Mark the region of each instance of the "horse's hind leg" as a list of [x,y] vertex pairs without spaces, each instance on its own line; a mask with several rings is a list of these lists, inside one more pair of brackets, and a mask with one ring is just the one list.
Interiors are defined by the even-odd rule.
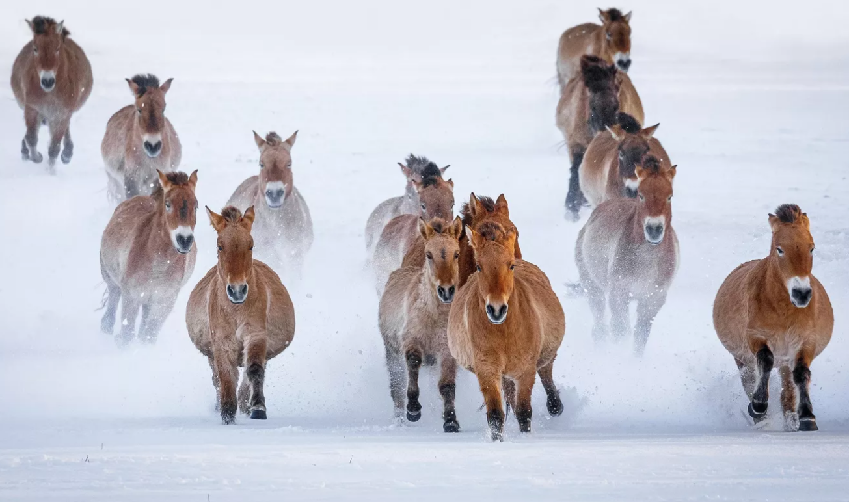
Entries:
[[64,164],[68,164],[71,160],[73,156],[74,144],[71,138],[69,125],[65,133],[63,140],[63,147],[61,155],[61,159]]
[[423,351],[417,347],[408,347],[405,352],[408,373],[407,390],[407,419],[412,422],[418,421],[421,417],[421,405],[419,401],[420,390],[418,383],[419,372],[424,358]]
[[796,385],[794,381],[792,369],[787,365],[782,365],[779,369],[782,387],[781,394],[781,402],[784,419],[785,430],[790,431],[794,431],[798,430],[800,425],[799,418],[796,407],[797,400]]
[[405,403],[404,390],[405,384],[404,365],[401,354],[387,346],[385,347],[386,359],[386,363],[389,374],[390,392],[394,408],[394,417],[399,418],[403,416]]
[[762,341],[756,353],[758,375],[757,373],[756,384],[749,407],[749,413],[753,420],[757,423],[764,419],[768,408],[768,387],[770,374],[774,365],[774,357],[771,351]]
[[176,302],[176,298],[163,298],[151,299],[149,302],[142,305],[142,318],[139,333],[139,337],[142,342],[149,343],[155,343],[164,323]]
[[441,373],[438,385],[439,392],[443,399],[444,408],[443,411],[443,430],[448,433],[455,432],[459,432],[460,427],[456,417],[455,402],[456,382],[457,364],[455,359],[449,355],[443,355],[441,359]]
[[735,357],[735,362],[739,370],[742,384],[745,392],[750,402],[754,393],[756,382],[756,369],[748,365],[741,360]]
[[121,298],[121,292],[119,287],[115,284],[104,274],[105,281],[107,285],[105,307],[104,313],[101,320],[101,330],[103,333],[111,335],[113,332],[118,305]]
[[264,335],[250,339],[245,351],[245,371],[250,387],[249,411],[251,419],[266,419],[267,416],[264,393],[264,382],[267,348],[267,341]]
[[38,111],[31,107],[27,106],[24,111],[24,115],[26,128],[26,133],[22,143],[21,151],[23,160],[30,160],[36,163],[42,162],[43,156],[36,150],[38,139],[38,134],[41,121]]
[[237,356],[230,351],[225,347],[221,347],[213,344],[213,354],[214,376],[217,375],[218,384],[218,400],[222,423],[226,425],[235,423],[235,419],[237,410],[237,396],[236,387],[238,379],[238,373]]
[[115,340],[121,346],[126,346],[132,341],[135,336],[135,326],[139,311],[140,305],[139,301],[132,294],[122,293],[122,305],[121,310],[122,324],[120,333]]
[[241,413],[246,415],[250,414],[249,404],[250,392],[250,386],[246,368],[243,372],[237,394],[238,408]]
[[502,380],[502,385],[504,394],[504,398],[506,405],[506,415],[509,415],[510,409],[511,409],[515,412],[517,408],[516,393],[516,387],[515,383],[513,379],[503,375]]
[[639,300],[637,308],[637,321],[634,332],[635,342],[635,351],[637,355],[641,356],[644,352],[651,330],[655,317],[665,303],[666,299],[666,292],[656,292]]
[[799,423],[798,430],[805,431],[813,431],[818,430],[816,422],[816,418],[812,410],[812,405],[809,392],[811,373],[809,367],[813,357],[803,348],[797,359],[795,368],[793,371],[793,380],[797,387],[799,395],[798,417]]
[[563,405],[559,395],[556,385],[553,380],[553,365],[554,359],[552,361],[538,370],[539,375],[547,396],[546,404],[549,414],[556,417],[562,414],[563,410]]
[[628,290],[620,285],[615,285],[610,291],[608,300],[611,313],[611,330],[613,335],[616,340],[622,340],[627,333],[629,325],[629,302],[630,300]]
[[60,153],[62,141],[66,134],[69,128],[70,116],[50,121],[49,126],[51,138],[48,148],[48,164],[52,172]]
[[530,432],[532,415],[531,399],[533,387],[535,382],[536,372],[532,370],[526,374],[517,379],[518,394],[517,401],[516,415],[520,428],[520,432]]
[[580,147],[576,147],[575,151],[571,152],[572,160],[572,164],[570,168],[570,173],[569,186],[565,203],[567,211],[567,215],[574,221],[578,221],[580,208],[583,206],[586,200],[580,188],[580,181],[578,172],[584,156],[585,149]]
[[502,400],[502,376],[499,371],[484,367],[479,366],[475,368],[478,378],[480,389],[483,395],[487,411],[487,422],[490,428],[492,441],[503,441],[503,430],[505,415]]

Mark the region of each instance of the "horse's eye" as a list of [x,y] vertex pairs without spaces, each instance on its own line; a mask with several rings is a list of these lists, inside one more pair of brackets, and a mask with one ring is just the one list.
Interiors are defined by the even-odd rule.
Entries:
[[426,208],[426,207],[425,203],[422,203],[421,206],[422,210],[425,210]]
[[250,251],[252,251],[254,247],[254,246],[252,243],[249,248]]
[[779,257],[784,256],[784,250],[779,246],[777,246],[776,249],[777,254]]
[[455,251],[454,259],[457,260],[459,259],[459,256],[460,254],[458,250],[456,253]]
[[286,167],[290,169],[291,169],[292,165],[291,161],[290,163],[288,163]]
[[168,201],[165,202],[165,207],[168,212],[172,211],[171,210],[171,203]]
[[810,251],[812,255],[815,249],[815,246],[811,248],[811,249]]
[[611,40],[612,38],[612,37],[611,33],[607,32],[606,35],[607,40]]
[[142,112],[141,108],[137,108],[137,113],[140,115]]
[[479,272],[481,272],[481,268],[480,265],[477,265],[476,267],[476,271]]
[[429,260],[432,260],[433,258],[433,256],[431,252],[427,252],[426,254],[426,258]]
[[510,267],[511,272],[513,269],[514,271],[515,265],[515,264],[511,264]]
[[667,200],[669,202],[671,201],[672,197],[672,195],[670,195]]
[[643,194],[638,194],[640,201],[645,201],[645,198]]
[[260,165],[261,169],[265,167],[263,162],[260,162]]
[[35,47],[34,46],[33,51],[36,56],[38,54],[38,50],[37,47]]

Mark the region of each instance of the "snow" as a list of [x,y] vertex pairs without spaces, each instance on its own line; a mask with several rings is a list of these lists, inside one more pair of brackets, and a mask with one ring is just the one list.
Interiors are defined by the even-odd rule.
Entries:
[[[0,193],[3,273],[0,310],[0,500],[233,500],[248,494],[255,499],[331,500],[464,499],[519,496],[542,500],[800,500],[845,500],[849,462],[849,372],[845,368],[849,272],[845,112],[849,103],[846,2],[716,2],[697,7],[687,2],[633,2],[632,77],[643,99],[648,123],[661,122],[657,135],[677,165],[673,223],[680,240],[682,266],[641,360],[632,357],[630,344],[596,346],[590,338],[591,318],[585,299],[568,296],[566,283],[577,279],[572,250],[580,226],[563,219],[568,159],[555,126],[554,57],[558,35],[570,25],[594,20],[597,5],[589,2],[446,2],[243,2],[220,9],[155,0],[129,12],[120,2],[44,0],[38,11],[62,19],[89,56],[96,76],[92,97],[72,121],[76,157],[54,177],[18,158],[24,122],[8,86],[0,87]],[[268,364],[266,387],[269,421],[222,426],[212,407],[214,395],[207,363],[188,340],[183,317],[190,288],[185,288],[156,345],[119,350],[99,329],[101,285],[98,257],[100,235],[111,213],[99,147],[107,118],[131,99],[124,78],[148,70],[173,81],[167,113],[184,143],[183,171],[199,170],[198,201],[220,209],[239,182],[255,172],[258,156],[251,131],[301,132],[293,153],[295,182],[310,206],[317,234],[301,283],[288,283],[296,307],[297,329],[292,347]],[[489,443],[476,379],[462,372],[457,389],[458,436],[442,434],[436,377],[427,371],[422,378],[423,419],[416,424],[394,424],[371,275],[365,268],[363,228],[373,206],[404,189],[396,163],[412,151],[450,165],[458,204],[470,193],[506,196],[521,234],[523,254],[547,272],[566,310],[567,333],[554,368],[566,409],[562,417],[548,418],[542,388],[535,388],[533,434],[521,437],[511,416],[504,444]],[[814,272],[828,290],[837,315],[833,342],[812,365],[812,398],[820,432],[785,434],[777,416],[760,429],[749,428],[737,369],[712,332],[711,305],[716,288],[737,263],[766,255],[770,241],[766,213],[785,202],[799,203],[809,215],[817,247]],[[0,45],[4,73],[27,38],[32,5],[5,3]],[[191,286],[215,263],[214,232],[200,214],[196,233],[199,255]],[[771,413],[779,410],[777,377],[773,375]],[[39,150],[45,153],[47,132],[42,129]]]

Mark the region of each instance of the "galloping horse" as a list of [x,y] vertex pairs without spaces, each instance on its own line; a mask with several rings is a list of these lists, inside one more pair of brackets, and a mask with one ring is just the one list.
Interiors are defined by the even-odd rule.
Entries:
[[599,9],[599,15],[602,25],[587,23],[575,26],[565,31],[559,39],[557,58],[557,66],[558,80],[561,86],[565,85],[579,70],[580,59],[584,55],[590,55],[598,57],[609,64],[615,64],[620,71],[627,72],[631,64],[630,52],[631,44],[630,40],[631,30],[629,23],[632,13],[622,14],[620,10],[613,8],[606,11]]
[[772,232],[770,252],[766,258],[747,262],[739,266],[725,279],[716,296],[713,311],[714,327],[721,342],[734,358],[740,372],[743,387],[750,400],[748,411],[756,423],[766,418],[770,372],[778,364],[782,382],[781,401],[786,430],[814,431],[818,429],[810,397],[811,363],[825,348],[831,339],[834,323],[832,306],[824,287],[812,274],[814,243],[810,231],[810,221],[797,205],[786,204],[779,207],[768,219]]
[[431,361],[438,362],[441,368],[438,388],[444,402],[443,421],[444,432],[459,432],[459,426],[455,411],[455,384],[457,365],[448,348],[447,339],[447,328],[450,305],[458,288],[460,248],[458,240],[464,228],[459,216],[451,224],[437,217],[428,222],[420,219],[419,230],[425,242],[422,265],[403,267],[391,273],[380,302],[379,324],[385,347],[387,367],[390,375],[390,389],[396,417],[401,417],[404,409],[404,373],[407,369],[407,394],[406,416],[409,421],[418,421],[421,416],[419,397],[418,375],[423,362]]
[[[411,214],[415,215],[420,213],[420,201],[414,184],[422,181],[421,174],[425,167],[431,163],[427,158],[411,154],[406,160],[406,164],[399,164],[406,180],[405,191],[404,195],[390,198],[381,203],[373,210],[368,219],[365,231],[367,254],[369,260],[373,255],[375,246],[386,224],[395,217],[404,214]],[[443,175],[449,165],[439,169]]]
[[[190,338],[201,353],[208,358],[213,374],[213,384],[217,392],[217,401],[223,424],[234,424],[237,409],[255,419],[267,419],[263,388],[266,362],[284,351],[293,340],[295,329],[295,314],[291,298],[275,272],[268,266],[252,257],[254,243],[251,232],[255,214],[251,206],[243,215],[236,207],[228,206],[219,215],[206,208],[213,227],[217,233],[218,263],[204,276],[191,293],[186,310],[186,323]],[[239,378],[239,366],[246,368],[237,394],[236,388]]]
[[578,236],[575,249],[575,257],[581,280],[581,284],[586,291],[594,319],[593,336],[599,342],[608,335],[605,320],[605,299],[609,303],[611,314],[611,330],[617,339],[623,338],[628,331],[629,317],[629,304],[632,298],[637,301],[637,322],[635,330],[635,352],[642,355],[655,317],[665,303],[668,290],[678,266],[678,242],[671,220],[672,181],[677,168],[662,169],[659,159],[649,156],[635,169],[639,179],[638,198],[620,198],[607,200],[596,207]]
[[635,121],[639,124],[643,123],[642,107],[634,86],[623,87],[618,77],[619,73],[613,65],[608,65],[595,56],[583,56],[581,60],[581,72],[569,81],[561,90],[561,97],[557,107],[556,120],[558,126],[565,138],[571,161],[569,188],[566,200],[567,211],[573,220],[577,220],[580,208],[583,204],[584,198],[580,190],[578,171],[587,147],[596,134],[617,123],[630,126]]
[[152,74],[140,75],[126,80],[135,100],[134,104],[123,107],[109,119],[101,146],[101,151],[108,179],[108,196],[116,202],[138,195],[150,194],[154,186],[157,171],[168,172],[175,171],[181,162],[182,152],[181,143],[173,126],[164,113],[166,106],[165,97],[174,79],[169,79],[160,85],[158,78]]
[[449,314],[448,342],[451,353],[459,364],[477,375],[487,410],[487,420],[493,440],[502,440],[505,414],[502,402],[502,387],[507,403],[514,408],[521,432],[530,432],[532,415],[531,396],[537,370],[547,394],[547,409],[553,417],[562,413],[562,404],[552,377],[552,366],[565,333],[565,318],[563,310],[545,274],[533,264],[515,258],[516,231],[489,222],[481,233],[466,226],[467,237],[473,248],[478,269],[456,295]]
[[48,169],[55,175],[55,162],[60,153],[60,142],[65,142],[60,155],[62,162],[67,165],[72,159],[74,147],[70,133],[70,121],[72,114],[80,110],[90,95],[93,83],[91,66],[83,50],[69,37],[70,33],[64,26],[64,22],[58,22],[48,17],[38,16],[27,22],[33,34],[33,40],[24,45],[14,62],[11,74],[11,86],[18,105],[23,109],[26,128],[26,133],[21,145],[22,159],[41,163],[44,157],[36,150],[39,129],[42,124],[48,124],[50,132],[50,142],[48,148]]
[[306,201],[294,184],[293,176],[291,150],[297,138],[297,131],[284,141],[276,132],[269,132],[264,139],[254,132],[254,138],[260,152],[259,175],[249,177],[235,190],[228,203],[244,211],[251,206],[255,208],[256,219],[253,225],[253,234],[258,246],[258,255],[274,268],[288,272],[290,277],[299,278],[302,271],[304,258],[311,247],[314,239],[312,219]]
[[154,343],[165,320],[175,305],[178,293],[191,276],[195,266],[196,248],[194,241],[197,201],[195,194],[197,175],[197,170],[190,177],[181,172],[167,173],[158,172],[159,183],[150,196],[137,196],[123,202],[117,206],[102,236],[100,258],[102,276],[107,286],[107,296],[100,329],[110,335],[114,327],[118,302],[122,301],[121,312],[122,320],[120,334],[116,337],[119,344],[126,345],[133,339],[137,315],[141,307],[142,315],[139,336],[142,341]]

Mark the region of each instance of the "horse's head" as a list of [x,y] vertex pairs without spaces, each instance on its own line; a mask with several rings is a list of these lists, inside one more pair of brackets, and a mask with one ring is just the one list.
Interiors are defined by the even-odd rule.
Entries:
[[259,189],[264,196],[268,208],[276,209],[282,206],[286,198],[290,196],[294,187],[293,180],[291,150],[297,138],[298,131],[294,132],[285,142],[277,133],[272,131],[267,134],[265,140],[254,131],[254,138],[260,152],[260,164]]
[[604,33],[602,53],[608,57],[606,59],[613,62],[620,71],[627,72],[631,64],[630,52],[631,44],[630,38],[631,34],[631,29],[629,23],[632,13],[622,14],[620,10],[614,8],[604,11],[599,8],[599,15]]
[[153,192],[152,196],[161,206],[165,213],[166,223],[173,246],[180,254],[185,254],[190,251],[194,243],[194,238],[193,234],[196,223],[196,212],[198,204],[195,194],[197,178],[197,169],[189,176],[181,172],[163,173],[157,170],[159,178],[159,186]]
[[638,180],[638,221],[642,222],[643,231],[646,241],[654,245],[658,245],[663,241],[666,231],[671,223],[671,203],[673,192],[673,179],[676,173],[676,165],[669,169],[662,169],[660,161],[653,156],[649,155],[642,160],[635,170]]
[[806,308],[812,299],[811,274],[815,244],[810,232],[810,223],[806,213],[802,212],[799,206],[794,204],[786,204],[778,207],[774,214],[769,214],[769,222],[772,229],[772,245],[771,258],[778,264],[778,269],[787,288],[792,304],[799,308]]
[[419,196],[421,207],[421,216],[427,220],[437,217],[450,221],[453,216],[454,199],[453,192],[453,181],[450,179],[446,181],[442,177],[442,172],[435,164],[431,164],[421,172],[421,182],[414,182],[416,190]]
[[616,77],[617,71],[615,65],[609,65],[601,58],[585,54],[581,59],[581,70],[584,84],[589,92],[589,115],[588,124],[593,135],[617,123],[620,104],[618,97],[619,89],[619,83]]
[[169,89],[173,79],[168,79],[161,86],[157,77],[151,74],[144,75],[140,74],[126,80],[135,98],[136,118],[142,137],[142,147],[147,156],[153,158],[158,157],[162,150],[162,135],[165,128],[165,120],[164,113],[166,106],[165,96]]
[[459,239],[463,229],[463,223],[458,216],[450,223],[440,218],[434,218],[429,221],[419,219],[419,230],[425,241],[425,266],[427,279],[435,289],[438,299],[443,303],[447,304],[452,302],[459,280]]
[[64,28],[64,21],[56,22],[53,18],[37,16],[27,22],[33,34],[33,52],[36,70],[38,74],[41,88],[46,92],[52,92],[55,88],[58,69],[60,59],[59,55],[66,38],[70,34],[68,30]]
[[637,197],[637,189],[639,185],[639,179],[636,174],[636,167],[648,153],[650,149],[649,141],[660,124],[640,130],[635,133],[628,133],[621,125],[617,124],[607,128],[617,142],[619,173],[623,183],[625,196],[631,198]]
[[401,163],[398,163],[406,180],[405,191],[405,197],[411,201],[414,199],[418,200],[418,195],[416,191],[415,184],[421,182],[421,175],[406,165]]
[[478,287],[480,296],[483,298],[486,315],[492,324],[501,324],[505,321],[514,285],[515,248],[517,233],[512,229],[505,230],[500,224],[492,222],[483,223],[477,230],[466,227],[467,236],[473,248],[477,267]]
[[251,230],[255,215],[253,206],[249,207],[243,215],[238,209],[232,206],[226,206],[219,215],[206,208],[212,225],[217,233],[218,259],[217,272],[219,277],[225,286],[225,292],[229,300],[235,304],[241,304],[245,302],[248,296],[248,283],[251,277],[253,266],[252,253],[254,242],[251,236]]

